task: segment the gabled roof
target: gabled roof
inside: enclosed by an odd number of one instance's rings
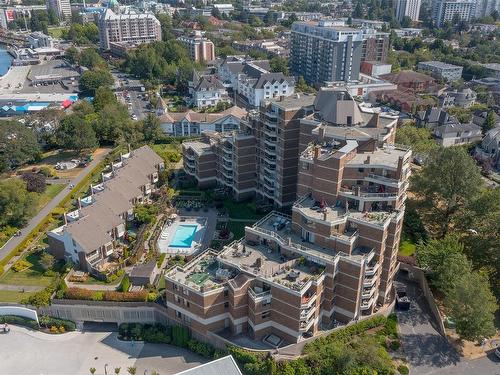
[[[448,124],[440,126],[436,128],[436,131],[443,135],[460,132],[464,132],[468,131],[474,133],[481,133],[481,127],[478,126],[472,123],[463,124],[459,123],[455,123],[451,124]]]
[[[185,120],[192,123],[214,123],[220,121],[224,118],[231,116],[241,119],[247,114],[246,110],[237,106],[234,106],[226,110],[218,113],[202,113],[191,110],[184,112],[179,113],[171,112],[160,117],[160,121],[164,123],[179,123]]]
[[[292,77],[287,77],[283,75],[285,74],[278,72],[280,73],[271,73],[261,74],[259,78],[258,78],[253,86],[256,89],[260,89],[264,88],[265,84],[269,82],[269,83],[273,84],[277,82],[281,84],[282,83],[286,81],[290,83],[290,84],[294,84],[296,80]]]
[[[225,90],[225,88],[221,82],[213,75],[205,75],[200,77],[195,85],[195,91],[206,90]]]

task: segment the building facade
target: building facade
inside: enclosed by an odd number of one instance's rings
[[[193,35],[189,36],[180,36],[177,40],[186,46],[189,52],[191,59],[198,62],[204,62],[211,61],[215,60],[215,48],[213,42],[208,39],[202,35],[200,31],[196,31]]]
[[[428,61],[426,62],[418,62],[417,68],[421,70],[430,72],[434,77],[438,79],[442,79],[448,82],[456,81],[462,78],[463,67],[455,65],[445,63],[438,61]]]
[[[492,12],[496,11],[500,12],[500,1],[498,0],[477,0],[476,4],[475,15],[476,18],[480,18],[491,15]]]
[[[396,7],[395,12],[396,18],[399,22],[403,21],[404,17],[409,17],[413,21],[418,21],[419,17],[420,10],[421,4],[421,0],[396,0]]]
[[[434,22],[437,27],[441,27],[447,21],[451,22],[454,16],[458,15],[459,19],[467,22],[471,20],[475,15],[476,4],[476,0],[434,0],[432,6],[432,17]]]
[[[245,334],[256,340],[261,340],[273,334],[286,343],[294,343],[318,333],[320,328],[328,329],[338,322],[346,323],[372,314],[393,300],[392,283],[398,268],[397,255],[401,234],[410,168],[411,150],[393,145],[398,118],[379,112],[362,110],[344,90],[322,89],[312,104],[313,110],[301,112],[296,163],[296,193],[291,216],[272,212],[253,225],[245,228],[245,237],[227,246],[218,254],[208,250],[188,264],[170,270],[166,275],[166,297],[169,319],[189,326],[196,335],[207,338],[209,332],[227,331],[233,334]],[[201,283],[192,276],[200,273],[206,274]]]
[[[306,81],[311,84],[317,84],[326,82],[358,80],[363,47],[363,33],[361,29],[356,29],[344,26],[342,22],[324,20],[306,22],[296,22],[292,25],[291,48],[290,62],[292,71],[296,75],[303,76]]]
[[[48,232],[49,251],[58,259],[70,260],[82,270],[99,276],[108,270],[106,265],[110,260],[119,258],[121,245],[126,234],[126,223],[134,218],[133,211],[134,205],[144,203],[148,200],[151,193],[155,191],[158,180],[158,176],[164,167],[163,159],[147,146],[145,146],[120,156],[120,161],[112,164],[107,172],[102,173],[102,182],[90,187],[91,194],[78,200],[78,209],[64,214],[65,225]]]
[[[51,9],[55,11],[58,17],[61,19],[71,20],[72,15],[70,1],[68,0],[47,0],[46,4],[47,8],[47,10]]]
[[[116,14],[112,9],[108,8],[101,15],[98,22],[100,43],[101,50],[110,50],[110,43],[129,43],[132,45],[143,43],[147,43],[155,41],[161,41],[161,27],[160,23],[153,14],[148,12],[140,13],[131,12],[123,13],[118,9]]]

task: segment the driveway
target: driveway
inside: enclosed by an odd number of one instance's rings
[[[107,374],[114,374],[114,368],[121,367],[121,374],[127,374],[126,367],[137,367],[137,374],[150,373],[154,370],[163,375],[170,375],[196,366],[207,361],[206,360],[186,350],[173,346],[161,344],[151,344],[123,342],[118,340],[116,332],[72,332],[61,335],[51,335],[11,325],[11,333],[0,335],[0,352],[2,356],[0,363],[0,374],[35,375],[41,374],[50,375],[90,375],[89,368],[93,367],[97,369],[96,375],[105,375],[104,367],[107,363]]]
[[[21,243],[32,230],[67,196],[71,190],[70,185],[68,185],[46,205],[39,211],[37,215],[32,218],[25,227],[21,229],[21,235],[12,238],[10,241],[6,243],[4,247],[0,249],[0,260],[7,256],[17,245]],[[97,166],[112,149],[107,149],[95,156],[94,160],[87,165],[71,182],[75,186],[80,182],[91,172],[93,168]]]
[[[494,355],[475,360],[465,360],[446,339],[440,335],[435,326],[434,319],[430,313],[428,305],[418,285],[405,279],[397,278],[406,285],[408,294],[412,300],[412,305],[409,311],[396,311],[398,317],[400,334],[403,348],[411,367],[411,373],[419,375],[435,374],[446,375],[466,375],[470,374],[487,375],[500,375],[500,364]]]

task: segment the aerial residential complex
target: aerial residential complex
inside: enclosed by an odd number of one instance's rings
[[[96,185],[90,185],[90,195],[78,200],[79,207],[75,210],[64,214],[65,225],[48,232],[49,251],[58,259],[70,260],[82,270],[98,277],[114,265],[111,259],[118,259],[121,255],[123,239],[126,234],[126,223],[134,218],[133,211],[134,205],[147,202],[151,193],[155,191],[159,173],[164,167],[163,159],[147,146],[144,146],[121,156],[121,160],[111,165],[109,171],[102,174],[102,182]]]
[[[117,49],[122,45],[134,45],[140,43],[145,43],[161,40],[161,28],[160,23],[153,14],[148,12],[140,13],[134,12],[130,10],[123,13],[120,9],[115,7],[116,12],[109,8],[104,11],[101,15],[98,22],[100,42],[101,49],[108,50],[112,48],[112,44],[118,44]]]
[[[227,330],[234,334],[245,333],[258,340],[272,333],[288,342],[296,342],[330,326],[335,321],[347,322],[372,313],[391,299],[391,287],[397,268],[397,257],[410,169],[411,150],[394,145],[397,118],[374,109],[361,107],[346,91],[330,88],[321,90],[316,97],[289,98],[262,104],[259,116],[241,132],[207,135],[203,141],[190,141],[183,144],[186,171],[197,176],[200,183],[220,174],[238,182],[232,189],[247,187],[248,194],[257,184],[252,174],[257,173],[257,181],[268,173],[274,173],[272,181],[294,181],[295,185],[291,217],[274,211],[246,230],[244,238],[227,246],[218,254],[208,251],[184,266],[175,268],[167,274],[166,295],[169,314],[172,319],[190,326],[196,334],[206,337],[212,331]],[[275,127],[279,141],[268,143],[274,156],[291,150],[297,155],[278,168],[270,169],[271,164],[255,164],[254,148],[258,156],[262,150],[256,147]],[[294,126],[281,128],[282,119],[294,117]],[[276,125],[269,121],[271,113],[277,118]],[[294,134],[285,140],[282,133]],[[286,203],[276,197],[277,205]]]
[[[438,61],[428,61],[424,62],[418,62],[417,68],[425,71],[429,71],[435,78],[450,82],[456,81],[462,78],[463,67],[442,62]]]

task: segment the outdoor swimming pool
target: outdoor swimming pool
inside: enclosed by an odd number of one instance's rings
[[[182,224],[177,227],[173,238],[170,243],[169,247],[190,248],[196,233],[198,225],[192,225]]]

